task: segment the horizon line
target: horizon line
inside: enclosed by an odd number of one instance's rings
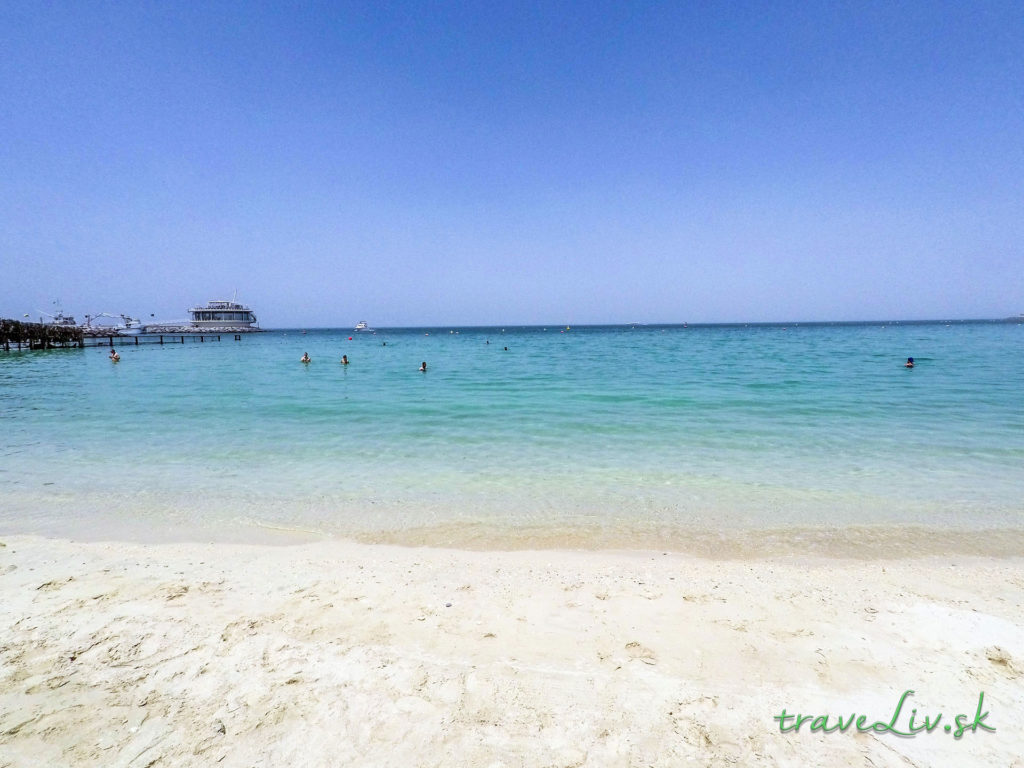
[[[955,318],[907,319],[831,320],[753,321],[659,322],[595,322],[567,323],[559,322],[547,323],[447,324],[442,323],[418,325],[385,325],[358,332],[362,334],[385,330],[454,328],[475,329],[518,328],[554,328],[559,329],[625,327],[717,327],[826,325],[873,325],[918,324],[1015,323],[1024,323],[1024,315],[999,318]],[[333,325],[306,325],[302,326],[286,326],[264,327],[264,331],[305,330],[350,330],[354,332],[354,327]]]

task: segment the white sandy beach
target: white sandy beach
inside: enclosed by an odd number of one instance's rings
[[[0,767],[13,766],[875,766],[1024,766],[1024,559],[955,556],[886,561],[793,558],[718,561],[660,552],[476,552],[327,542],[290,546],[82,543],[19,536],[0,538]],[[852,713],[887,722],[906,689],[912,689],[896,726],[905,730],[910,715],[944,716],[936,729],[909,737],[849,729],[845,732],[780,732],[780,712],[848,717]],[[981,691],[990,731],[968,730],[955,740],[955,714],[973,723]]]

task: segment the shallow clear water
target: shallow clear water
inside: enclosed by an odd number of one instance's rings
[[[714,541],[771,530],[801,532],[871,526],[969,531],[1024,528],[1024,326],[1007,323],[764,326],[397,329],[357,335],[347,331],[274,332],[215,342],[118,347],[123,361],[112,365],[105,348],[0,354],[0,531],[102,536],[253,538],[261,530],[288,530],[406,542],[628,546],[711,536]],[[918,362],[912,371],[902,367],[908,354]],[[314,362],[298,362],[305,350]]]

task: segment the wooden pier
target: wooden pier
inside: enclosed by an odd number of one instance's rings
[[[28,349],[51,349],[59,347],[84,347],[84,334],[81,328],[74,326],[66,326],[38,323],[31,323],[14,320],[0,319],[0,343],[5,351]]]
[[[15,320],[0,319],[0,347],[6,352],[12,351],[63,348],[73,347],[78,348],[104,346],[108,347],[148,344],[185,344],[187,340],[197,343],[220,341],[222,334],[214,333],[132,334],[104,333],[95,329],[86,332],[80,327],[38,323],[28,323]],[[235,341],[241,341],[243,333],[230,334]]]
[[[84,346],[90,347],[105,346],[113,347],[118,346],[138,346],[142,344],[184,344],[187,340],[198,343],[221,341],[221,334],[201,333],[171,334],[128,334],[120,335],[116,334],[102,335],[93,333],[85,336]],[[234,341],[240,341],[242,337],[238,334],[234,334]]]

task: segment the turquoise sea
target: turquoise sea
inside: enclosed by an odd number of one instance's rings
[[[1018,551],[1024,537],[1024,324],[988,322],[770,325],[435,328],[390,329],[358,334],[348,330],[277,331],[201,343],[120,345],[121,363],[110,363],[107,348],[0,353],[0,533],[40,533],[86,538],[198,539],[291,541],[311,536],[482,547],[558,546],[687,549],[699,552],[847,552]]]

